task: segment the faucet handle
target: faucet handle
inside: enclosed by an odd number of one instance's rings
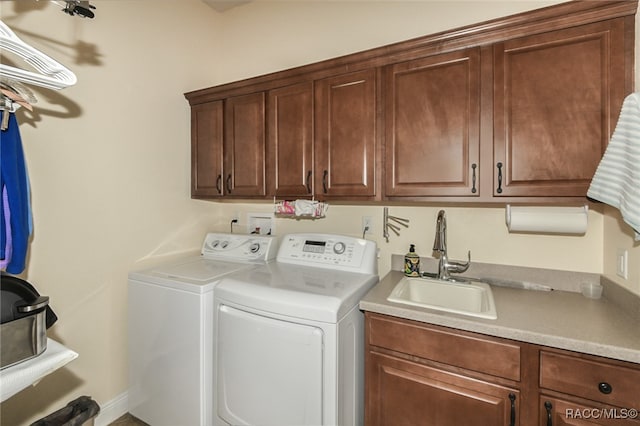
[[[468,261],[465,263],[458,262],[452,261],[447,262],[447,268],[449,272],[458,273],[462,273],[468,270],[469,267],[471,263],[471,260],[470,251],[468,251]]]

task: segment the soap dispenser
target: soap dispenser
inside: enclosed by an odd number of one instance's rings
[[[404,275],[412,277],[420,277],[420,271],[419,267],[420,263],[420,259],[419,255],[415,251],[415,245],[411,243],[409,251],[404,258]]]

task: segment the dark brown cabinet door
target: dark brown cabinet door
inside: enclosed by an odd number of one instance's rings
[[[376,196],[375,169],[377,141],[376,70],[372,69],[315,81],[315,114],[316,118],[315,129],[315,194],[321,198],[343,197],[372,199]]]
[[[268,97],[268,111],[267,176],[269,193],[279,197],[291,196],[296,197],[312,196],[314,189],[313,180],[314,164],[313,141],[313,82],[304,83],[270,91]]]
[[[367,375],[365,425],[370,426],[413,426],[417,425],[430,426],[449,426],[472,425],[476,426],[519,425],[519,391],[471,378],[375,352],[368,352],[367,357]]]
[[[216,101],[194,106],[191,113],[191,168],[192,172],[191,181],[191,192],[193,198],[206,198],[222,196],[223,192],[223,101]]]
[[[494,196],[584,196],[616,123],[618,112],[624,96],[625,80],[624,23],[621,18],[592,24],[520,38],[496,44],[494,51]]]
[[[462,51],[432,56],[386,67],[384,71],[385,155],[385,195],[390,196],[478,196],[480,192],[478,187],[480,127],[480,48],[470,48]]]
[[[265,174],[265,97],[264,92],[240,96],[225,99],[224,116],[224,159],[225,171],[223,177],[225,195],[248,197],[266,195]]]

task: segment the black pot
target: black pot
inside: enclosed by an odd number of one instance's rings
[[[57,317],[49,305],[49,298],[46,296],[40,296],[36,289],[27,281],[11,275],[3,274],[0,277],[0,323],[2,324],[39,313],[45,310],[46,324],[47,330],[57,321]]]

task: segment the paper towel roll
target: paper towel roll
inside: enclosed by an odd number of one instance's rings
[[[585,234],[587,229],[588,221],[588,206],[576,207],[512,207],[507,204],[506,213],[506,222],[509,232],[521,232],[563,234]]]

